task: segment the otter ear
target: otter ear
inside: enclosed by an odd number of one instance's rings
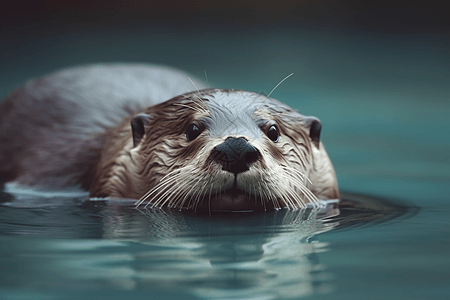
[[[150,119],[150,115],[141,113],[137,115],[132,118],[131,123],[133,142],[133,148],[137,146],[139,144],[143,137],[145,133],[145,125],[149,124]]]
[[[317,117],[309,116],[304,118],[307,126],[309,127],[310,131],[309,135],[313,144],[318,148],[319,148],[320,144],[320,137],[322,126],[320,121]]]

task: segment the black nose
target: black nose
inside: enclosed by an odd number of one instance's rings
[[[247,142],[244,138],[233,138],[231,137],[226,139],[223,143],[215,147],[212,151],[211,155],[212,159],[222,165],[223,170],[236,174],[244,172],[249,170],[250,165],[258,160],[260,156],[259,150]]]

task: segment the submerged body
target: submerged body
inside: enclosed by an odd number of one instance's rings
[[[321,123],[317,118],[304,116],[279,101],[256,93],[239,90],[207,89],[202,83],[192,80],[184,73],[167,68],[142,65],[97,65],[66,70],[35,80],[12,92],[0,104],[0,179],[5,182],[14,181],[22,185],[60,187],[78,184],[89,191],[91,197],[111,197],[140,199],[139,204],[190,209],[229,210],[300,208],[319,199],[340,199],[333,167],[320,140]]]

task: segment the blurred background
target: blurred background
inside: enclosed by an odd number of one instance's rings
[[[450,181],[450,147],[448,114],[450,107],[450,30],[449,11],[444,1],[379,1],[281,0],[275,1],[237,0],[217,1],[195,0],[179,1],[169,0],[156,2],[139,0],[59,1],[53,0],[3,2],[0,12],[0,93],[1,97],[27,80],[59,69],[82,64],[120,62],[141,62],[167,65],[182,69],[215,87],[246,89],[266,94],[287,75],[295,73],[271,95],[303,113],[319,117],[323,124],[323,140],[335,165],[342,189],[372,194],[422,199],[432,188],[438,196],[447,197],[449,190],[445,185],[433,189],[435,182],[444,183]]]

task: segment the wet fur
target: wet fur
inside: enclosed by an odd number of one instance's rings
[[[161,67],[114,65],[78,68],[54,74],[32,82],[10,94],[0,105],[0,176],[3,181],[13,180],[26,185],[47,185],[55,187],[77,184],[88,190],[93,197],[112,197],[141,199],[139,204],[197,209],[201,207],[217,209],[247,209],[253,206],[276,208],[285,207],[295,209],[322,199],[339,199],[336,179],[332,165],[322,144],[313,142],[309,135],[312,118],[303,116],[282,103],[259,94],[242,91],[212,89],[186,93],[190,89],[205,88],[200,82],[193,82],[183,73]],[[237,195],[228,195],[225,190],[235,176],[225,171],[210,158],[211,150],[230,136],[244,137],[261,152],[262,156],[247,172],[238,174],[239,184],[244,192]],[[130,123],[133,115],[143,112],[150,116],[141,141],[134,147]],[[191,122],[196,122],[205,129],[199,137],[192,141],[187,141],[184,133]],[[280,142],[274,143],[264,134],[271,121],[277,125],[281,133]],[[237,95],[243,99],[231,101]]]
[[[119,132],[116,127],[132,115],[148,106],[161,102],[194,89],[192,83],[184,73],[169,68],[143,65],[113,64],[80,67],[57,72],[30,82],[12,92],[0,104],[0,181],[14,181],[26,185],[41,185],[57,188],[67,185],[81,183],[87,190],[91,186],[97,163],[101,159],[101,154]],[[201,88],[205,86],[201,83],[195,82]]]

